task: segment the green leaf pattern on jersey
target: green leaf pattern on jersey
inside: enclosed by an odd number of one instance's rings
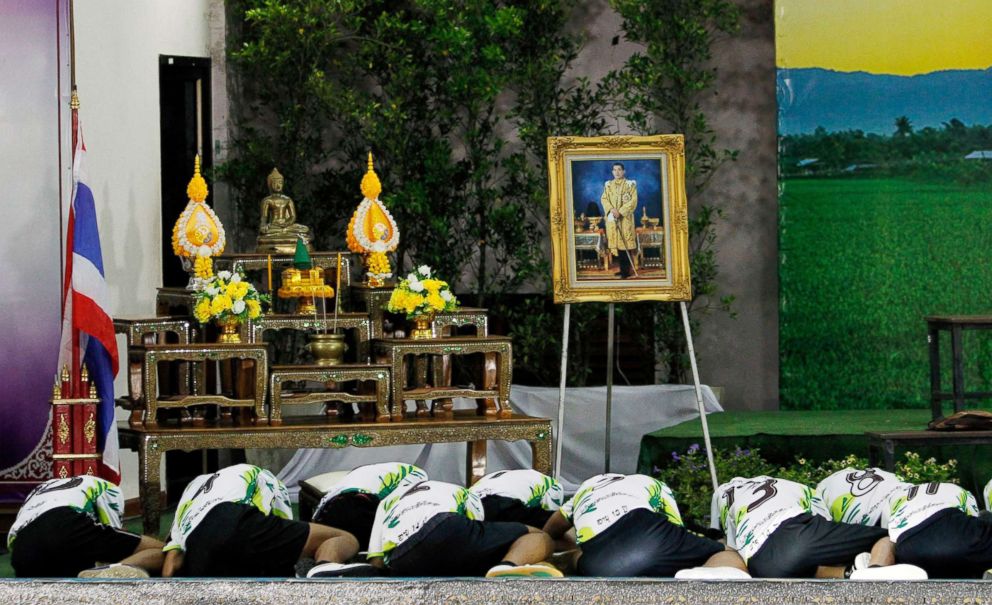
[[[902,495],[892,501],[890,512],[890,519],[899,519],[899,521],[896,525],[895,529],[900,529],[905,528],[908,524],[908,518],[901,514],[907,503],[908,499],[906,495]]]
[[[418,469],[412,465],[404,464],[399,464],[396,472],[390,472],[380,477],[380,486],[377,494],[379,498],[384,498],[394,491],[399,484],[406,478],[415,472]]]
[[[804,486],[802,496],[799,503],[805,512],[812,512],[814,502],[817,498],[812,489],[808,486]]]
[[[116,497],[118,491],[110,483],[102,480],[97,481],[95,485],[84,489],[85,502],[80,511],[92,517],[102,524],[111,525],[111,519],[107,512],[101,507],[99,502],[102,496],[106,494],[112,497]],[[115,502],[111,501],[108,506],[116,511],[117,507]]]
[[[963,512],[970,516],[978,516],[978,512],[975,506],[970,506],[969,498],[970,494],[967,490],[961,490],[958,495],[958,501],[957,508]]]
[[[683,524],[680,514],[674,502],[665,497],[665,491],[668,489],[666,485],[659,481],[655,480],[646,488],[648,495],[649,505],[653,511],[663,513],[669,521],[676,525],[682,526]]]
[[[455,508],[453,512],[472,518],[471,516],[467,514],[467,502],[469,494],[467,489],[462,488],[454,493],[455,504]]]
[[[552,478],[546,476],[542,478],[540,483],[532,486],[528,500],[525,502],[525,506],[530,507],[538,507],[542,506],[542,501],[549,489],[553,486],[554,482]]]

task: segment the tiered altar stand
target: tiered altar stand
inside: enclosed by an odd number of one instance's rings
[[[187,289],[159,288],[156,308],[161,317],[115,321],[116,330],[126,338],[129,364],[129,394],[117,401],[131,411],[131,418],[119,428],[120,444],[139,453],[139,492],[146,533],[159,534],[161,462],[164,452],[236,448],[337,448],[466,442],[465,472],[470,484],[485,474],[488,440],[527,441],[531,445],[533,469],[551,473],[551,420],[515,414],[510,406],[512,347],[509,337],[489,335],[486,310],[468,307],[434,316],[431,339],[390,338],[383,308],[393,288],[350,283],[344,270],[351,264],[343,261],[340,298],[349,303],[343,312],[299,315],[282,300],[280,309],[241,327],[241,344],[213,344],[210,325],[203,329],[191,318],[193,298]],[[265,338],[278,330],[329,331],[334,328],[347,334],[351,362],[320,366],[305,356],[283,350],[295,363],[272,364],[280,339]],[[217,267],[252,271],[252,282],[263,291],[270,288],[264,277],[270,261],[267,255],[248,254],[217,257]],[[479,356],[473,387],[452,384],[452,364],[467,354]],[[323,402],[322,413],[299,416],[284,415],[288,408]],[[337,270],[337,253],[314,253],[313,258],[330,273]],[[477,409],[452,411],[452,398],[476,398]],[[280,269],[292,262],[291,256],[271,256],[272,268]],[[406,412],[407,400],[416,401],[416,409]]]

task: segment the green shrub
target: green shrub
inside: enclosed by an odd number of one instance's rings
[[[839,459],[832,459],[821,462],[815,462],[798,455],[790,466],[775,466],[761,456],[759,449],[742,449],[738,447],[733,450],[715,449],[714,460],[720,481],[727,481],[735,477],[750,477],[766,475],[788,480],[814,487],[822,480],[835,472],[847,468],[866,468],[870,467],[868,459],[851,454]],[[657,475],[674,491],[681,514],[685,522],[708,526],[712,489],[705,449],[698,444],[692,444],[684,453],[672,452],[672,463],[664,469],[656,469]],[[923,460],[917,452],[906,452],[903,460],[896,463],[896,474],[908,482],[915,483],[942,482],[959,483],[957,476],[957,462],[954,458],[940,464],[934,457]]]

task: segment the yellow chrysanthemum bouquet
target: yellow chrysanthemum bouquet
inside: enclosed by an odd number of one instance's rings
[[[404,313],[408,319],[414,319],[420,316],[457,309],[460,303],[452,292],[447,282],[433,277],[431,268],[426,265],[422,265],[409,274],[396,285],[386,306],[386,310],[395,313]]]
[[[239,323],[244,323],[251,319],[256,319],[262,315],[262,303],[271,303],[269,295],[260,294],[252,284],[245,279],[244,273],[240,272],[221,271],[205,279],[198,279],[195,295],[194,317],[202,324],[215,320],[219,322],[233,321]]]

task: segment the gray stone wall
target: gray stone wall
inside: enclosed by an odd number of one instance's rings
[[[703,106],[716,133],[718,147],[740,150],[738,161],[723,165],[714,177],[706,193],[711,202],[718,202],[727,214],[718,229],[719,286],[722,292],[735,294],[736,319],[718,311],[704,318],[695,340],[702,382],[723,389],[722,403],[726,409],[768,410],[778,408],[778,287],[775,64],[773,0],[737,0],[742,8],[742,29],[737,36],[720,39],[713,50],[718,79]],[[586,34],[586,45],[574,65],[575,73],[596,80],[620,65],[637,49],[622,39],[621,20],[605,0],[588,3],[575,25]],[[614,47],[610,41],[619,34],[622,42]],[[618,124],[622,133],[626,125]]]
[[[718,68],[717,93],[705,103],[720,144],[741,151],[738,160],[721,168],[710,185],[709,192],[723,197],[727,215],[718,232],[721,289],[736,295],[736,320],[719,314],[706,319],[697,342],[702,380],[707,384],[724,387],[723,406],[727,409],[778,410],[779,398],[777,135],[776,122],[774,22],[773,0],[738,0],[743,9],[742,30],[737,37],[719,42],[713,59]]]

